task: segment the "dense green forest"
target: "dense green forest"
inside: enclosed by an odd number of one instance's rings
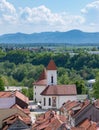
[[[87,91],[86,87],[87,85],[87,80],[95,78],[97,73],[99,72],[99,55],[87,53],[89,52],[84,50],[84,49],[78,52],[73,55],[67,52],[63,53],[58,53],[46,51],[39,52],[35,52],[27,50],[15,50],[5,51],[1,49],[0,50],[0,76],[3,81],[5,86],[27,86],[32,89],[33,85],[32,83],[37,80],[44,67],[46,67],[50,60],[51,59],[53,59],[55,62],[57,66],[58,72],[58,84],[73,84],[73,83],[77,85],[78,89],[77,88],[78,93],[86,93]],[[78,88],[82,88],[81,90]]]

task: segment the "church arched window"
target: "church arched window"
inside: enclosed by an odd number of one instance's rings
[[[44,98],[44,107],[46,104],[46,98]]]
[[[53,85],[53,76],[51,76],[51,82]]]
[[[49,98],[49,106],[51,106],[51,98]]]

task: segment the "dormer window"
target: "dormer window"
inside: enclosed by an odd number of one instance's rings
[[[51,76],[51,82],[53,85],[53,76]]]

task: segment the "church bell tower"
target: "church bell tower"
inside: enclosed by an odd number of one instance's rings
[[[52,60],[51,59],[46,69],[47,71],[47,85],[57,85],[57,68],[54,61]]]

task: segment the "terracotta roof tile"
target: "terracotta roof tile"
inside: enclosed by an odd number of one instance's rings
[[[15,104],[9,108],[17,108],[23,111],[23,110],[19,105]]]
[[[41,95],[76,95],[77,94],[76,87],[75,85],[52,85],[54,86],[49,86],[45,88],[43,92],[42,91]]]
[[[30,125],[31,123],[31,118],[29,117],[20,116],[19,114],[15,114],[3,120],[2,122],[8,124],[6,125],[11,124],[12,124],[18,119],[22,120],[25,124]]]
[[[94,104],[95,104],[95,107],[99,108],[99,99],[97,99]]]
[[[96,123],[92,123],[90,127],[89,126],[88,130],[98,130],[99,128],[97,128],[97,124]]]
[[[49,70],[57,70],[57,68],[54,61],[52,60],[51,59],[46,69]]]
[[[73,130],[97,130],[97,123],[95,122],[93,122],[87,119],[85,119],[78,127],[74,127],[70,129]]]
[[[45,78],[44,80],[40,80],[33,83],[35,85],[42,85],[40,86],[44,85],[47,85],[47,80]]]
[[[86,100],[80,104],[81,108],[77,113],[72,116],[75,117],[82,111],[89,105],[90,105],[90,101],[88,100]]]
[[[9,126],[7,125],[3,127],[2,130],[7,130]]]
[[[44,69],[40,76],[38,81],[41,80],[46,79],[47,78],[46,73],[46,69]]]
[[[12,97],[13,96],[13,92],[11,91],[1,91],[0,94],[0,98]]]
[[[29,115],[30,114],[30,110],[28,108],[24,109],[22,109],[19,105],[15,104],[9,108],[17,108],[24,112],[25,114]]]
[[[47,126],[48,127],[44,129],[47,130],[54,130],[52,129],[57,130],[63,123],[60,119],[56,118]]]
[[[68,111],[72,109],[74,107],[79,105],[80,103],[77,101],[69,101],[71,100],[67,101],[66,104],[65,102],[61,108],[60,107],[61,112],[65,112],[64,111],[65,108],[67,112]]]
[[[15,91],[15,96],[17,97],[28,104],[29,102],[28,96],[27,98],[25,95],[18,91]]]
[[[87,119],[83,121],[80,125],[80,127],[82,127],[88,129],[91,125],[91,124],[90,120]]]
[[[8,91],[0,92],[0,97],[3,98],[11,97],[16,96],[17,97],[28,104],[29,100],[28,97],[27,97],[20,92],[16,90],[16,91],[11,92],[13,91]]]
[[[71,130],[87,130],[85,128],[81,127],[75,127],[71,128]]]
[[[58,114],[54,111],[51,110],[44,113],[44,114],[39,116],[33,125],[32,130],[36,130],[34,129],[39,130],[52,130],[54,127],[54,130],[58,130],[56,129],[59,128],[63,122],[63,120],[65,120],[65,118],[63,118],[61,115],[61,117],[57,115]]]

